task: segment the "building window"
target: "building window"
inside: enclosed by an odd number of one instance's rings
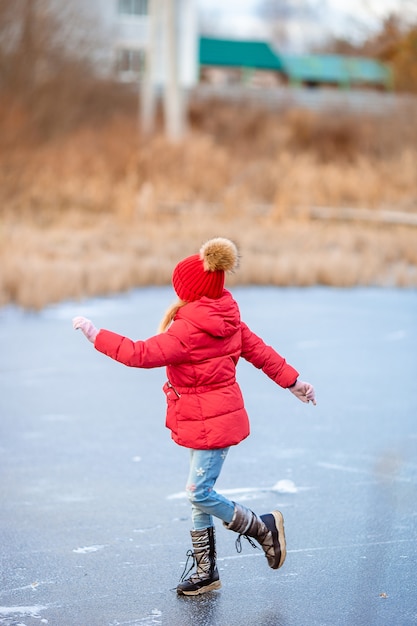
[[[120,15],[124,15],[139,16],[148,15],[148,0],[118,0],[118,12]]]
[[[128,48],[118,48],[116,51],[116,72],[120,79],[124,81],[128,81],[138,79],[142,76],[144,67],[144,52],[143,50]]]

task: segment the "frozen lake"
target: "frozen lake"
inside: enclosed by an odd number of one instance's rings
[[[131,370],[97,353],[80,332],[72,331],[71,318],[78,313],[89,317],[98,325],[140,340],[154,333],[162,314],[174,298],[171,288],[149,288],[114,297],[51,306],[37,315],[12,308],[0,309],[0,531],[1,553],[0,626],[117,626],[121,625],[210,626],[406,626],[417,622],[417,292],[386,289],[291,289],[233,288],[245,321],[316,386],[318,406],[304,405],[248,364],[240,362],[238,376],[251,420],[252,435],[229,453],[217,488],[261,514],[277,507],[284,513],[288,548],[287,563],[278,571],[269,570],[262,553],[244,542],[242,554],[235,553],[235,534],[217,524],[218,553],[222,590],[196,598],[177,598],[175,591],[189,547],[190,509],[184,494],[189,452],[173,443],[164,425],[165,401],[161,388],[165,380],[164,370]]]

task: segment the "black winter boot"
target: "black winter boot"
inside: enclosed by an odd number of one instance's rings
[[[261,546],[265,553],[269,566],[273,569],[279,569],[283,564],[286,557],[286,547],[283,517],[280,511],[276,510],[269,514],[266,514],[259,517],[252,511],[235,502],[235,507],[234,514],[231,522],[223,526],[240,534],[236,542],[236,547],[239,552],[241,551],[240,538],[244,535],[255,548],[256,546],[248,537],[254,538]]]
[[[209,527],[205,529],[190,531],[194,552],[190,551],[187,552],[187,560],[181,580],[177,587],[177,593],[180,595],[197,595],[221,588],[221,584],[216,564],[215,535],[215,527]],[[186,577],[194,566],[196,566],[196,572],[186,579]],[[192,557],[192,564],[187,571],[188,559]]]

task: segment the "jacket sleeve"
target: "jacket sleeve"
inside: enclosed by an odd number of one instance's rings
[[[187,358],[187,351],[186,347],[179,337],[171,333],[167,332],[157,335],[143,341],[134,341],[128,338],[110,331],[101,329],[98,334],[95,341],[95,348],[99,351],[113,359],[129,367],[146,368],[153,368],[165,366],[182,362]]]
[[[263,340],[250,330],[248,326],[242,322],[241,324],[242,340],[242,347],[241,356],[246,360],[262,371],[277,384],[284,388],[287,388],[295,383],[298,377],[299,373],[280,355],[271,347],[265,344]]]

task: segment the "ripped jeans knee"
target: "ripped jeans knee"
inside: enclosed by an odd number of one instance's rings
[[[201,486],[197,486],[193,483],[186,486],[186,491],[187,497],[191,504],[197,506],[204,506],[204,502],[210,502],[212,496],[213,490],[211,487]]]
[[[217,517],[223,521],[230,522],[233,516],[234,508],[234,504],[229,500],[214,490],[215,483],[219,475],[224,461],[227,455],[228,449],[204,450],[190,450],[190,471],[186,488],[186,493],[192,507],[192,516],[194,527],[197,530],[213,525],[213,516]]]

